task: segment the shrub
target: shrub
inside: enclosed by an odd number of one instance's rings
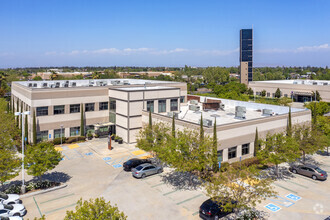
[[[52,143],[55,145],[60,145],[61,143],[61,138],[56,138],[54,139],[53,139]],[[62,137],[62,143],[65,143],[66,139],[65,137]]]
[[[19,194],[21,190],[21,185],[18,185],[14,184],[10,186],[9,185],[9,189],[8,187],[4,192],[7,194]]]
[[[242,166],[240,165],[244,166],[248,166],[246,167],[253,165],[260,164],[260,162],[258,158],[254,157],[250,158],[248,158],[241,161],[242,162],[238,161],[231,164],[231,165],[237,168],[238,167]]]

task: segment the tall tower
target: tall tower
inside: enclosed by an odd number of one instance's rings
[[[253,80],[253,71],[252,73],[253,65],[253,29],[241,29],[240,32],[240,68],[239,66],[240,74],[240,82],[245,84],[248,85],[248,81],[249,82]]]

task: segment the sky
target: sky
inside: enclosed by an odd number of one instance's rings
[[[103,0],[0,0],[0,68],[66,66],[157,66],[178,67],[186,65],[195,67],[218,66],[239,66],[239,30],[253,27],[254,41],[254,66],[330,66],[330,0],[279,0],[275,1],[259,0],[144,0],[126,0],[122,1]]]

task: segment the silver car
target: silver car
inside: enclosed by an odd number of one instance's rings
[[[327,176],[327,172],[314,165],[291,165],[289,169],[290,171],[296,174],[299,174],[313,178],[315,180],[319,179],[322,180],[326,180],[328,175]]]
[[[154,165],[149,163],[145,163],[140,165],[135,168],[132,169],[132,175],[137,178],[145,178],[147,176],[163,172],[163,168],[159,166]]]

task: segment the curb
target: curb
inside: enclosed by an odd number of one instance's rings
[[[22,199],[23,198],[27,198],[33,196],[34,196],[45,193],[53,191],[64,188],[68,185],[66,184],[58,186],[52,188],[39,191],[25,194],[19,197]]]

